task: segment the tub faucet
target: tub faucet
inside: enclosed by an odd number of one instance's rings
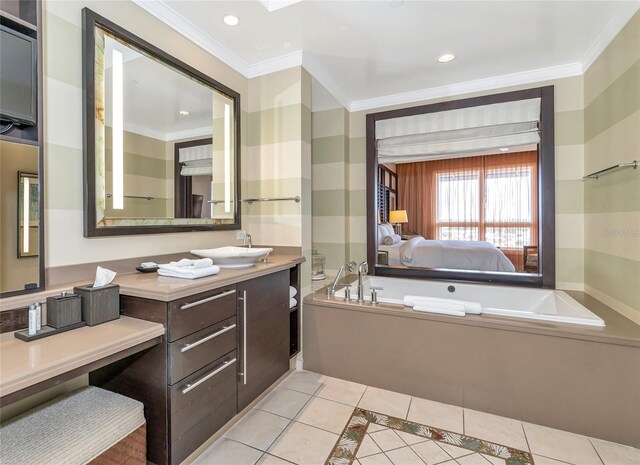
[[[327,295],[331,295],[335,294],[336,288],[340,279],[344,273],[346,268],[349,272],[353,272],[357,266],[356,262],[350,261],[346,262],[341,266],[335,279],[331,286],[327,290]]]
[[[357,297],[357,301],[360,303],[364,302],[364,288],[362,282],[362,275],[368,273],[368,265],[366,261],[363,261],[358,267],[358,276]]]

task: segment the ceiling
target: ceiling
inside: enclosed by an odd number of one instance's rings
[[[246,76],[252,77],[301,64],[347,108],[352,111],[445,96],[582,74],[639,8],[640,1],[441,1],[395,0],[363,1],[273,0],[230,1],[160,0],[153,2],[133,0],[138,4]],[[223,25],[222,16],[230,13],[240,17],[240,25],[233,27]],[[455,60],[444,64],[438,62],[438,57],[446,53],[456,54]]]

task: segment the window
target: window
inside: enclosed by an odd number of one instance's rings
[[[536,218],[535,203],[535,166],[533,162],[509,165],[505,164],[493,167],[486,164],[479,168],[469,169],[442,170],[436,172],[436,231],[437,239],[448,240],[488,241],[497,247],[511,249],[518,249],[534,243]]]

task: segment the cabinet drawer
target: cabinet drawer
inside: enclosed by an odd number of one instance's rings
[[[168,379],[170,386],[215,360],[236,349],[236,318],[235,316],[185,337],[177,341],[168,344],[169,363]]]
[[[236,365],[236,350],[210,364],[170,388],[171,418],[172,463],[179,463],[237,413],[236,388],[237,384]]]
[[[195,332],[236,315],[236,289],[233,285],[170,302],[169,308],[168,341],[173,342]]]

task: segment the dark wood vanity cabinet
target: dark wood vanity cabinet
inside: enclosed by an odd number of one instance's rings
[[[241,362],[238,386],[238,408],[240,412],[288,370],[289,366],[289,271],[282,271],[277,273],[243,282],[237,285],[240,328]]]
[[[159,465],[178,465],[233,417],[253,401],[289,369],[289,290],[291,270],[287,269],[169,302],[121,295],[121,312],[125,315],[163,323],[167,329],[163,344],[91,373],[90,383],[144,402],[148,436],[148,460]]]

